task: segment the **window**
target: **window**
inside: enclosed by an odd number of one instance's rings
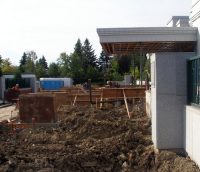
[[[191,58],[188,62],[188,103],[200,104],[200,56],[195,57]]]

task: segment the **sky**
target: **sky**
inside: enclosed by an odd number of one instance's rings
[[[179,15],[190,15],[191,7],[191,0],[111,0],[0,0],[0,55],[4,58],[9,58],[13,64],[18,65],[21,58],[24,52],[32,50],[36,52],[39,58],[44,55],[48,63],[55,62],[62,52],[69,54],[73,52],[75,43],[79,37],[83,43],[86,38],[89,39],[98,58],[101,51],[101,47],[97,33],[95,28],[132,27],[153,27],[166,26],[166,24],[172,16]]]

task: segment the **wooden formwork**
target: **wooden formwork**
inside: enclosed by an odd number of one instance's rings
[[[27,95],[21,95],[19,98],[19,111],[20,119],[22,122],[31,123],[33,118],[38,122],[44,123],[48,123],[48,122],[52,123],[57,121],[57,117],[55,111],[56,113],[54,102],[54,95],[48,94],[31,94]]]
[[[19,110],[20,120],[22,120],[22,122],[26,122],[28,123],[32,122],[33,117],[34,118],[36,119],[36,123],[53,123],[57,122],[58,118],[57,115],[57,111],[60,106],[64,104],[72,104],[72,95],[71,97],[68,93],[62,92],[39,92],[41,93],[37,93],[25,95],[21,95],[19,98]]]
[[[102,88],[101,98],[96,100],[96,107],[98,107],[98,103],[99,103],[101,108],[105,102],[114,101],[118,100],[123,99],[126,107],[127,113],[130,119],[131,116],[128,105],[127,100],[129,98],[133,98],[131,99],[138,98],[145,98],[145,88],[141,87],[142,88]]]
[[[95,103],[97,101],[95,100],[101,97],[101,94],[92,94],[91,97],[91,101],[90,98],[90,94],[86,93],[88,94],[76,94],[71,96],[74,97],[73,105],[87,105],[91,103]]]
[[[23,122],[27,123],[31,123],[34,118],[37,123],[54,123],[58,121],[57,111],[61,105],[88,105],[92,103],[101,104],[107,101],[111,100],[113,101],[121,99],[124,100],[129,118],[130,114],[128,107],[127,98],[145,98],[145,88],[104,88],[100,89],[92,90],[91,95],[87,92],[81,89],[77,88],[71,88],[67,90],[53,92],[53,91],[34,93],[26,95],[21,95],[19,102],[19,110],[20,118]]]
[[[103,99],[106,98],[123,98],[124,96],[124,92],[127,98],[140,97],[145,97],[145,88],[102,88],[102,91],[101,96]]]

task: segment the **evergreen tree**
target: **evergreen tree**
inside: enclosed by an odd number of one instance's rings
[[[110,58],[108,55],[107,56],[103,50],[102,50],[100,54],[100,56],[98,60],[98,62],[99,70],[102,71],[104,70],[104,72],[107,67],[108,69],[108,65]]]
[[[47,75],[48,65],[44,56],[43,55],[41,59],[40,57],[36,62],[35,67],[35,72],[36,76],[38,79],[44,77],[48,76]]]
[[[20,61],[19,69],[21,72],[22,73],[35,73],[35,62],[37,58],[37,56],[35,52],[33,51],[29,51],[25,53],[24,53]]]
[[[20,63],[19,68],[20,72],[23,73],[25,72],[25,65],[27,61],[27,56],[25,52],[24,52],[22,57],[19,63]]]
[[[43,57],[38,60],[39,62],[44,68],[46,71],[48,68],[48,64],[45,57],[43,56],[41,56]]]
[[[83,53],[85,61],[84,67],[92,66],[91,67],[97,68],[97,59],[95,53],[95,52],[92,47],[92,46],[87,38],[86,38],[84,42],[83,51]]]
[[[50,64],[48,69],[48,73],[49,77],[59,77],[60,75],[59,65],[58,64],[53,62],[53,63]]]
[[[86,38],[84,42],[83,49],[83,66],[86,78],[86,79],[90,79],[89,78],[93,80],[93,81],[97,81],[98,79],[98,72],[97,59],[95,53],[95,52],[92,47],[92,46],[87,38]]]
[[[83,57],[83,49],[82,44],[80,40],[81,39],[78,39],[75,45],[74,52],[75,54],[81,58]]]
[[[87,79],[85,74],[87,73],[84,72],[84,68],[83,67],[81,58],[75,53],[74,52],[71,56],[71,61],[70,65],[71,75],[73,79],[75,84],[84,82]]]

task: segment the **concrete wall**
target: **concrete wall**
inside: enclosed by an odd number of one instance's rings
[[[198,0],[192,0],[192,4],[191,17],[190,15],[191,22],[193,26],[194,27],[198,27],[199,31],[200,29],[200,1]],[[200,35],[198,30],[197,37],[197,55],[200,55]]]
[[[2,99],[4,99],[4,91],[6,90],[5,87],[5,80],[8,78],[13,79],[14,77],[14,75],[2,75],[4,76],[0,77],[0,86],[1,84],[0,89],[0,99],[4,100]],[[33,74],[22,74],[22,78],[29,78],[30,80],[30,85],[33,91],[34,92],[38,91],[36,89],[36,76]]]
[[[148,117],[151,117],[151,94],[150,90],[148,90],[145,92],[146,96],[146,113]]]
[[[195,53],[157,53],[152,55],[151,60],[151,67],[152,67],[151,71],[152,79],[151,77],[152,87],[151,92],[152,98],[151,102],[152,116],[152,138],[156,148],[161,149],[175,149],[184,148],[184,107],[186,104],[187,85],[186,76],[187,76],[186,71],[186,59],[191,57],[195,55]]]
[[[151,60],[151,101],[150,99],[151,103],[151,108],[152,124],[152,140],[154,143],[155,147],[157,147],[157,120],[156,116],[157,112],[156,104],[157,100],[157,93],[155,84],[156,74],[156,64],[155,66],[156,60],[155,62],[156,58],[156,55],[154,54],[152,54],[150,58]]]
[[[193,160],[200,166],[200,109],[199,107],[191,106],[186,106],[185,109],[185,143],[185,149],[188,154],[191,158]],[[190,17],[193,26],[198,28],[200,31],[200,1],[198,0],[192,0],[192,12]],[[200,35],[198,30],[197,35],[197,55],[200,55]]]
[[[198,107],[190,106],[186,106],[185,115],[185,149],[188,154],[191,158],[192,159],[200,166],[200,108]]]

